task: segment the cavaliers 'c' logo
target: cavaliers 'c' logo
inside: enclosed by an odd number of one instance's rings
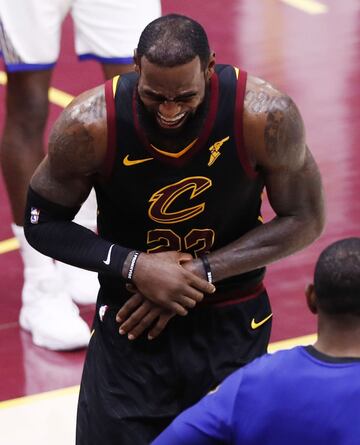
[[[164,224],[175,224],[190,219],[203,212],[205,205],[205,201],[197,205],[180,210],[171,212],[170,207],[173,202],[183,193],[190,192],[189,200],[191,200],[212,186],[212,181],[208,178],[201,176],[195,176],[193,177],[189,177],[177,182],[164,187],[153,194],[149,201],[151,204],[147,215],[154,221]]]

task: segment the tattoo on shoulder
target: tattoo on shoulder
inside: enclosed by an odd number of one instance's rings
[[[254,113],[270,112],[279,109],[286,109],[288,105],[288,102],[285,97],[277,97],[271,96],[266,92],[262,90],[258,91],[248,90],[245,96],[245,103],[248,110]]]
[[[91,118],[96,119],[103,119],[105,116],[105,100],[104,95],[97,95],[93,101],[90,110]]]
[[[88,167],[92,164],[96,156],[94,138],[87,129],[86,127],[78,124],[74,124],[63,131],[54,131],[50,139],[49,148],[53,162],[58,166],[62,165],[71,166],[78,171],[86,171]]]
[[[288,96],[280,96],[272,99],[273,106],[271,108],[267,113],[265,129],[264,130],[264,138],[266,151],[270,157],[275,159],[283,156],[291,150],[297,150],[299,146],[303,144],[303,139],[304,133],[302,120],[295,104]]]

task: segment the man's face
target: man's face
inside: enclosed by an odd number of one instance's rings
[[[202,70],[199,56],[184,65],[172,67],[162,67],[149,62],[144,55],[141,59],[141,64],[138,88],[138,92],[141,100],[149,113],[152,114],[159,127],[167,131],[175,131],[181,129],[186,121],[195,113],[197,109],[204,99],[207,79],[207,74]]]

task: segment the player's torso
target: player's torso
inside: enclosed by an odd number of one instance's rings
[[[100,235],[121,245],[147,252],[157,252],[165,249],[186,251],[198,256],[221,247],[233,241],[260,223],[260,208],[263,183],[249,165],[242,139],[242,111],[246,74],[237,72],[232,66],[218,66],[216,75],[211,79],[210,101],[205,121],[196,141],[190,147],[176,147],[170,152],[160,152],[150,146],[137,121],[134,104],[136,99],[136,74],[122,76],[116,87],[114,114],[109,107],[111,92],[107,91],[110,149],[108,159],[108,177],[98,183],[96,187],[99,208],[98,227]],[[115,128],[115,136],[110,135]],[[113,114],[117,117],[111,120]]]

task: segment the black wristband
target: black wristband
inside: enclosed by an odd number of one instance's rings
[[[132,282],[132,278],[135,270],[135,266],[140,253],[139,251],[134,251],[132,258],[130,262],[129,269],[127,275],[127,280],[128,282]]]
[[[205,254],[204,256],[201,256],[200,258],[203,264],[205,271],[207,280],[209,283],[213,283],[213,278],[211,268],[209,263],[208,258]]]

